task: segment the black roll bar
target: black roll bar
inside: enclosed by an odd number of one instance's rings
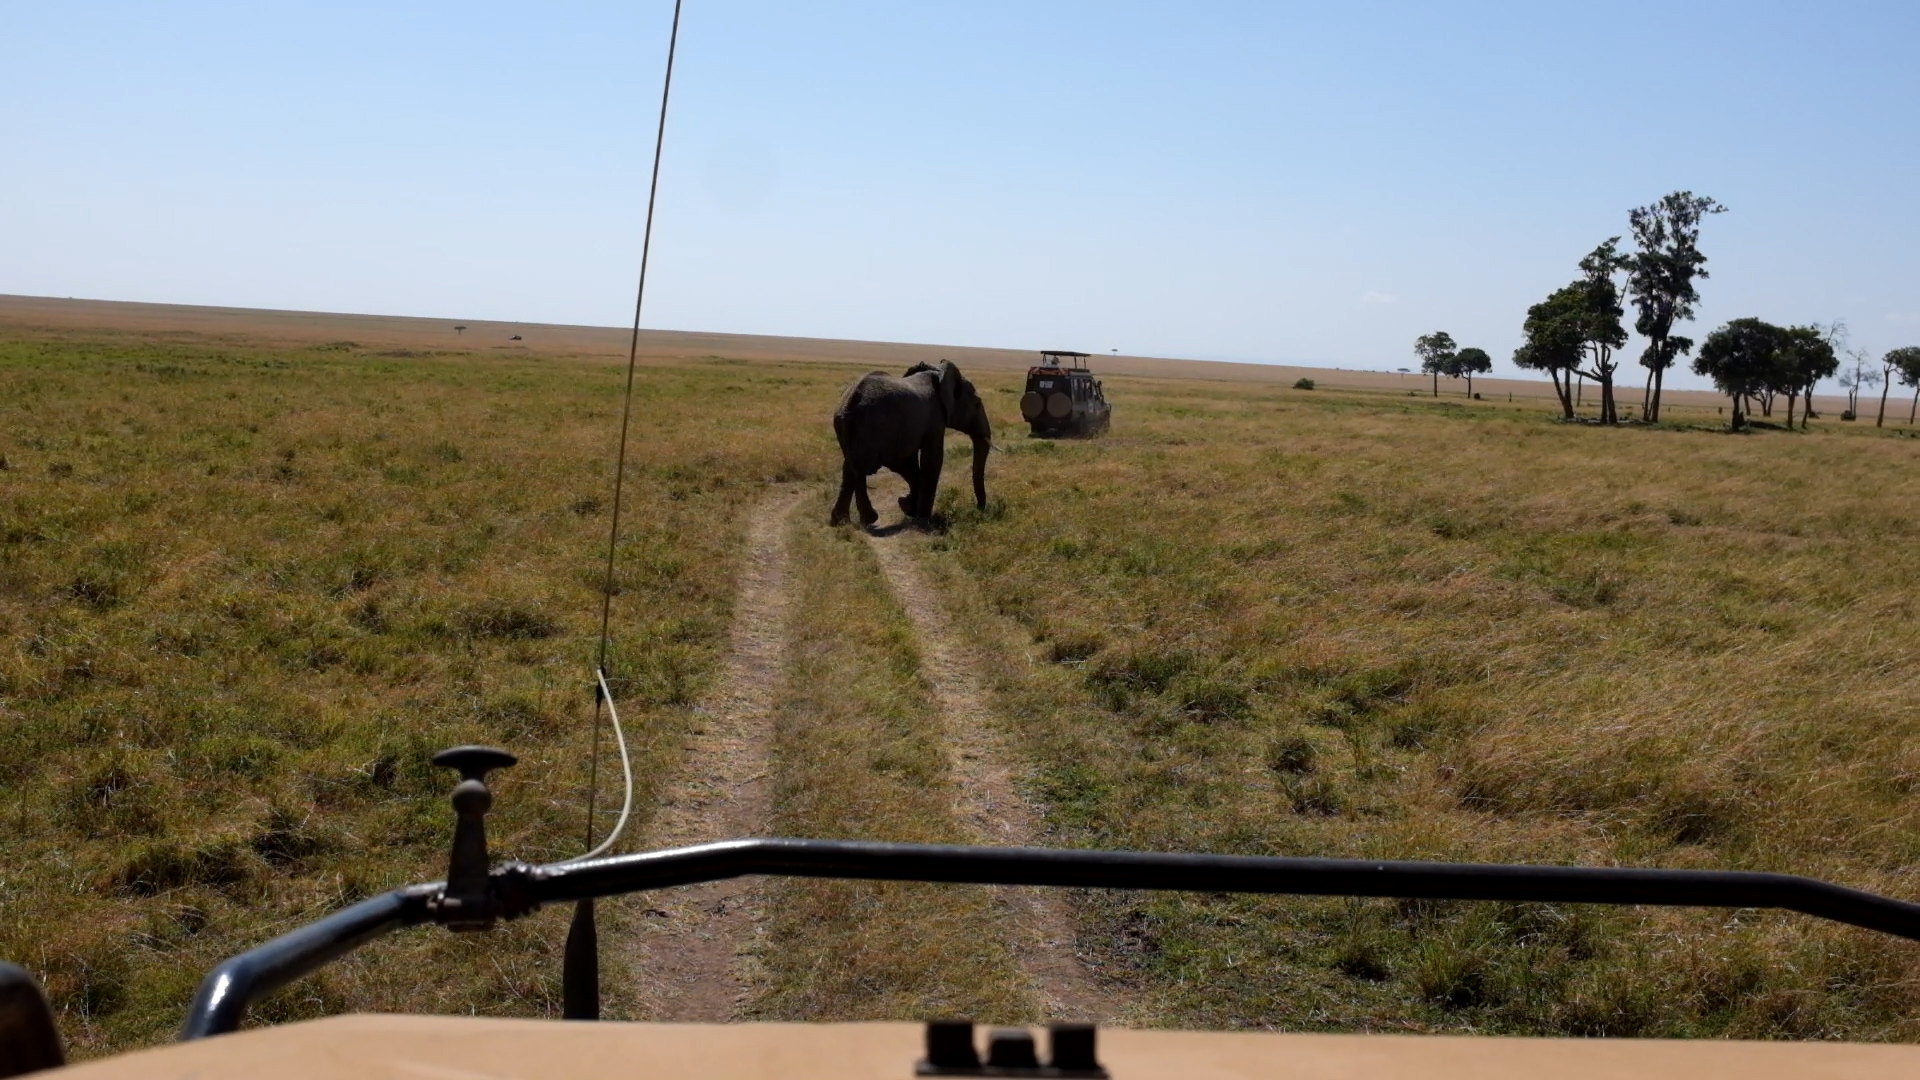
[[[183,1041],[237,1030],[249,1005],[283,986],[396,929],[430,921],[429,901],[443,890],[442,882],[411,886],[366,899],[220,963],[204,977],[195,994],[180,1036]]]
[[[508,863],[491,870],[492,917],[511,919],[530,914],[540,906],[754,875],[947,883],[1427,899],[1784,909],[1920,941],[1920,905],[1792,874],[1746,872],[1452,863],[951,846],[801,839],[746,839],[547,866]],[[238,1028],[248,1004],[393,929],[431,921],[474,920],[471,898],[457,914],[442,910],[444,884],[413,886],[361,902],[224,962],[207,975],[194,999],[181,1036],[184,1040],[229,1032]]]

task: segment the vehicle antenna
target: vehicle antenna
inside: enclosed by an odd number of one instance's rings
[[[596,664],[584,854],[568,862],[588,861],[613,847],[629,818],[633,795],[631,761],[612,696],[607,671],[615,565],[623,504],[623,489],[639,337],[666,122],[682,1],[675,0],[657,127],[625,383],[608,546],[605,563],[601,625]],[[565,1020],[598,1020],[600,1011],[597,929],[592,898],[577,901],[563,953],[562,1014]],[[623,806],[615,825],[597,846],[594,840],[602,708],[609,714],[618,741],[624,780]]]
[[[615,563],[623,503],[623,488],[638,345],[661,161],[682,0],[675,0],[651,173],[648,202],[626,374],[609,537],[605,565],[602,613],[596,668],[595,707],[592,728],[588,811],[585,832],[587,849],[594,850],[594,819],[597,801],[597,778],[602,706],[610,704],[606,673],[610,643],[610,621],[614,584]]]

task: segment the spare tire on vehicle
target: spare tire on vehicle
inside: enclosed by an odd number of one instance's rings
[[[1041,395],[1033,391],[1027,391],[1020,400],[1020,409],[1023,416],[1027,421],[1031,422],[1039,418],[1045,407]]]
[[[1065,419],[1072,413],[1073,405],[1071,398],[1063,392],[1056,392],[1048,396],[1046,403],[1047,414],[1056,419]]]

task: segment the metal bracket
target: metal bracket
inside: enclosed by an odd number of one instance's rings
[[[502,913],[490,875],[490,863],[484,819],[492,804],[492,795],[484,779],[489,771],[517,764],[517,757],[505,751],[484,746],[461,746],[439,752],[433,759],[433,764],[458,770],[463,779],[452,791],[451,801],[457,817],[445,888],[427,904],[435,921],[459,932],[488,930]]]

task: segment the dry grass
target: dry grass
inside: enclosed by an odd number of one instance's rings
[[[29,966],[48,984],[68,1038],[84,1055],[169,1036],[199,975],[216,960],[361,896],[444,873],[449,777],[426,762],[437,748],[473,740],[509,746],[523,759],[499,784],[495,850],[538,860],[577,851],[583,825],[585,729],[621,372],[600,362],[377,354],[349,345],[292,350],[227,343],[41,337],[0,341],[0,783],[0,954]],[[724,647],[742,510],[764,479],[814,479],[825,461],[796,423],[743,440],[689,403],[724,401],[773,412],[795,398],[813,415],[830,408],[837,377],[700,363],[642,374],[613,668],[642,752],[640,806],[674,763],[683,716]],[[274,999],[260,1014],[273,1020],[351,1007],[544,1015],[557,1010],[559,918],[546,917],[491,941],[404,934]]]
[[[1920,443],[1850,426],[1736,437],[1685,429],[1602,431],[1491,403],[1115,378],[1116,434],[1092,443],[1036,443],[1018,435],[1015,375],[979,378],[1001,425],[988,514],[947,505],[952,529],[924,546],[978,645],[1004,660],[987,673],[1034,769],[1033,792],[1059,842],[1137,848],[1782,869],[1918,896]],[[220,958],[368,892],[439,875],[450,817],[428,753],[462,740],[506,744],[524,759],[500,784],[496,850],[535,860],[578,850],[587,697],[620,371],[596,359],[15,333],[0,353],[0,950],[47,980],[69,1036],[86,1054],[166,1038],[200,972]],[[1877,1038],[1920,1038],[1920,969],[1906,944],[1780,914],[1093,895],[1083,909],[1104,970],[1133,991],[1139,1018],[1166,1024]],[[826,422],[846,368],[688,360],[643,373],[614,665],[641,750],[641,807],[676,765],[687,706],[713,678],[725,639],[744,514],[766,479],[825,483],[836,463]],[[909,634],[862,543],[824,528],[825,501],[794,531],[797,589],[774,777],[783,832],[953,840],[943,749]],[[985,892],[896,886],[788,884],[763,952],[768,1018],[1031,1014]],[[488,939],[420,932],[383,943],[272,1001],[269,1020],[353,1008],[552,1014],[564,920],[551,916]]]
[[[989,514],[948,504],[955,526],[939,543],[957,602],[983,591],[973,631],[1010,661],[998,666],[1002,705],[1021,722],[1058,838],[1081,845],[1233,852],[1745,868],[1802,872],[1903,896],[1919,896],[1920,747],[1920,445],[1830,423],[1808,435],[1566,427],[1531,412],[1349,396],[1236,392],[1170,385],[1150,398],[1125,398],[1114,438],[1048,445],[1008,437]],[[1681,1035],[1919,1038],[1920,959],[1909,945],[1788,915],[1183,897],[1120,897],[1097,911],[1112,966],[1134,972],[1148,1015],[1163,1023]]]

